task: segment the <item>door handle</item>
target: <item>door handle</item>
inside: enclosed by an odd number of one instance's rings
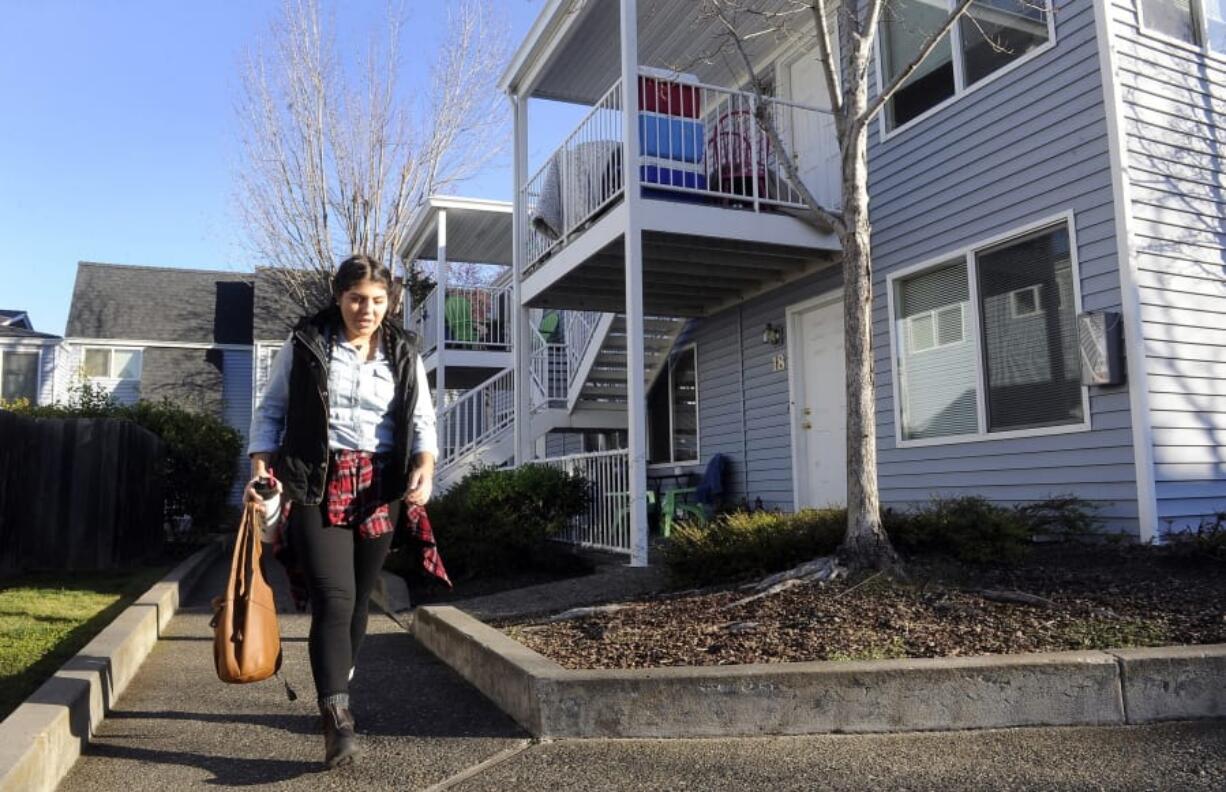
[[[812,429],[812,425],[810,421],[806,420],[802,423],[802,428],[806,430]]]

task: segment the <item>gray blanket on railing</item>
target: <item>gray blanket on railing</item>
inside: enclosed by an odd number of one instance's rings
[[[531,226],[539,233],[551,240],[559,239],[565,231],[563,216],[563,201],[567,200],[572,213],[571,222],[577,222],[585,218],[621,189],[621,142],[614,140],[596,140],[572,145],[555,153],[544,175],[535,208],[530,217]],[[567,184],[562,184],[562,171],[565,171]],[[562,167],[564,156],[566,168]]]

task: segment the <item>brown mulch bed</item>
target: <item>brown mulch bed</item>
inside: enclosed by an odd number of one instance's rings
[[[495,623],[515,639],[570,669],[624,668],[956,656],[1226,642],[1226,572],[1220,564],[1192,563],[1151,548],[1060,546],[1040,547],[1026,564],[1010,569],[975,569],[933,560],[912,560],[907,567],[908,580],[899,582],[882,576],[867,576],[821,584],[807,584],[731,609],[722,608],[747,594],[734,589],[644,600],[614,612],[551,623]],[[1021,592],[1051,600],[1050,606],[990,601],[981,591]]]

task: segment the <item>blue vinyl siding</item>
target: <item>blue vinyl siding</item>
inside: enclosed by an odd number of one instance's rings
[[[252,350],[225,350],[223,360],[223,419],[225,423],[239,431],[242,436],[242,449],[236,461],[236,474],[230,497],[230,503],[241,503],[242,492],[246,482],[249,468],[245,452],[252,411]]]
[[[892,272],[1059,214],[1073,212],[1083,310],[1120,310],[1121,302],[1107,129],[1092,0],[1056,3],[1057,46],[955,101],[882,143],[876,123],[870,132],[870,168],[875,276],[874,339],[877,383],[879,479],[883,504],[899,506],[924,501],[935,495],[979,495],[1000,503],[1016,503],[1069,492],[1096,502],[1113,530],[1137,534],[1136,481],[1129,400],[1126,387],[1090,389],[1090,431],[908,448],[896,447],[886,277]],[[829,270],[701,321],[690,337],[698,343],[701,442],[704,458],[721,451],[732,458],[731,482],[735,496],[762,497],[767,506],[793,507],[788,373],[770,371],[771,348],[761,344],[764,323],[784,324],[786,307],[818,295],[840,283],[838,270]]]
[[[1159,524],[1158,530],[1187,528],[1226,507],[1226,268],[1226,90],[1226,62],[1156,38],[1140,30],[1133,0],[1111,0],[1122,106],[1125,159],[1129,174],[1134,246],[1144,332]]]
[[[934,495],[979,495],[1003,504],[1038,499],[1070,492],[1098,503],[1113,529],[1137,534],[1136,476],[1128,395],[1125,387],[1090,389],[1091,431],[908,448],[896,447],[886,277],[893,272],[1066,212],[1073,212],[1083,310],[1120,310],[1121,302],[1107,127],[1092,0],[1056,2],[1056,46],[988,84],[965,95],[914,126],[882,142],[874,124],[869,146],[875,278],[874,337],[878,398],[879,482],[883,504],[903,504],[923,501]]]

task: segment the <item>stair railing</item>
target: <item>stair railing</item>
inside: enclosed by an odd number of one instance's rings
[[[514,420],[514,369],[507,368],[467,392],[442,410],[437,419],[440,452],[439,469],[445,469],[513,424]]]

